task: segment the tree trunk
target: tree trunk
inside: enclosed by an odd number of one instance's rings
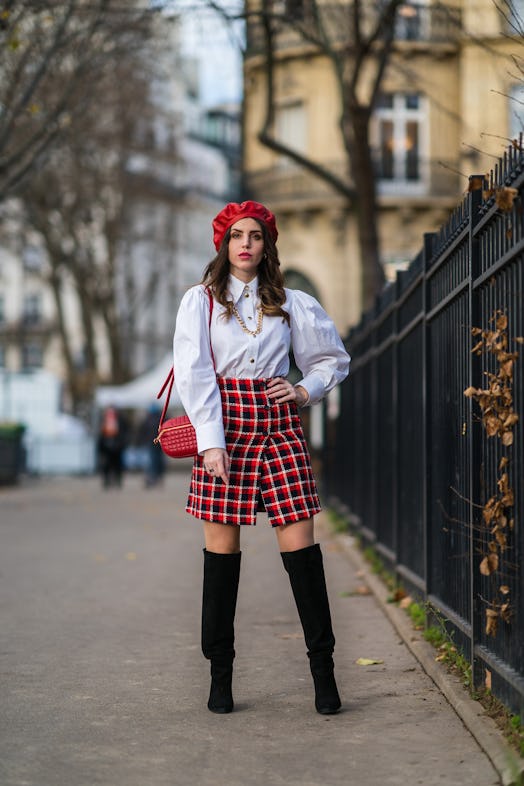
[[[84,361],[86,370],[90,372],[96,377],[98,374],[98,358],[95,341],[94,321],[95,315],[92,300],[86,289],[86,283],[83,283],[75,274],[75,280],[80,309],[81,319],[85,342],[84,347],[85,359]]]
[[[368,107],[353,106],[343,120],[343,136],[348,154],[352,181],[358,197],[354,202],[354,207],[357,223],[361,268],[362,306],[364,311],[372,307],[377,293],[381,291],[384,281],[384,274],[380,259],[380,246],[377,228],[377,208],[374,167],[369,140],[369,131],[370,111]]]
[[[75,368],[72,351],[70,346],[66,324],[62,300],[62,291],[60,275],[57,269],[53,267],[53,269],[48,279],[55,303],[60,340],[62,347],[63,357],[66,368],[66,383],[71,397],[73,408],[75,412],[79,403],[79,397],[76,382]]]
[[[123,358],[122,347],[118,317],[113,302],[106,307],[101,310],[101,314],[106,330],[106,336],[109,348],[111,361],[111,374],[113,382],[117,384],[129,381],[129,370]]]

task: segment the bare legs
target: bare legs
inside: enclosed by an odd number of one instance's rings
[[[240,553],[240,527],[212,522],[204,522],[204,534],[206,550],[218,554]],[[314,519],[310,518],[296,523],[275,527],[275,531],[280,552],[294,551],[314,544]]]
[[[240,552],[240,527],[226,524],[222,524],[206,521],[204,524],[204,529],[205,547],[207,551],[219,554],[231,554]]]
[[[275,528],[276,535],[280,552],[286,552],[295,551],[310,546],[314,544],[314,519],[310,518],[302,521],[287,525],[283,525]]]

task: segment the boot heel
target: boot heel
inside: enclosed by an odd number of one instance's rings
[[[227,714],[232,712],[234,708],[231,683],[227,684],[222,684],[212,680],[211,685],[209,698],[207,706],[210,711],[217,714]]]
[[[317,712],[324,715],[335,714],[341,709],[341,702],[335,679],[334,674],[326,675],[317,675],[313,674],[313,678],[315,690],[315,707]]]
[[[233,712],[234,704],[232,694],[232,676],[233,672],[232,661],[226,662],[222,662],[218,659],[211,660],[211,684],[208,705],[209,710],[217,714],[227,714]]]

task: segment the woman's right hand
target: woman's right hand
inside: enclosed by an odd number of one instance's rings
[[[229,455],[225,449],[217,448],[211,448],[203,451],[203,463],[205,471],[212,477],[220,477],[225,484],[227,484],[229,479],[230,461]]]

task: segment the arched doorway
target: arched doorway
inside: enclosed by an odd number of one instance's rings
[[[323,443],[323,411],[321,407],[305,407],[300,413],[306,437],[309,444],[314,471],[317,478],[321,476],[321,447]],[[295,269],[284,270],[284,280],[286,288],[300,290],[310,295],[320,302],[320,298],[317,289],[307,276]],[[290,352],[290,369],[288,378],[294,385],[302,378],[302,374],[297,366],[292,352]]]
[[[319,294],[315,286],[307,276],[296,270],[292,269],[284,270],[284,280],[286,288],[300,290],[312,296],[320,302]]]

